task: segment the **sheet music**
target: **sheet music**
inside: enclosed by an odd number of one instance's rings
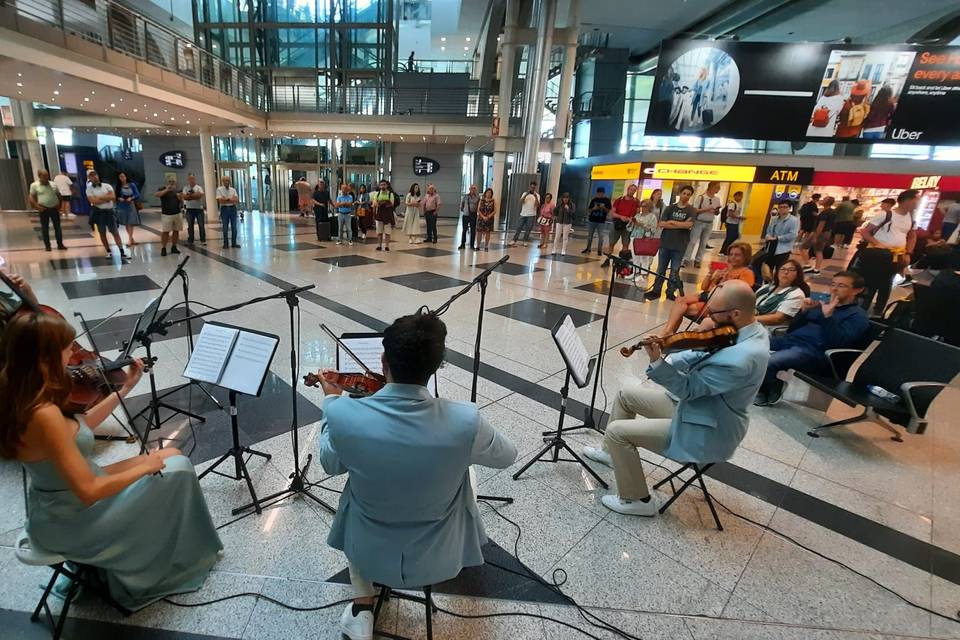
[[[256,395],[259,390],[260,384],[271,361],[278,340],[274,337],[244,331],[240,331],[225,369],[218,384],[223,387],[234,390],[247,395]]]
[[[381,355],[383,354],[382,335],[368,338],[341,338],[342,342],[374,373],[382,373]],[[365,371],[337,344],[337,365],[339,373],[362,373]],[[434,395],[438,395],[436,374],[428,382],[427,387]]]
[[[571,317],[567,314],[554,337],[556,342],[570,368],[574,380],[579,387],[585,386],[589,370],[589,363],[590,357],[582,341],[576,332],[576,328]]]
[[[238,329],[209,324],[204,325],[198,337],[191,357],[183,373],[183,377],[213,384],[219,383],[226,363],[239,333]]]

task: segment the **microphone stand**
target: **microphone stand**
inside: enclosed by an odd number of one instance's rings
[[[602,434],[603,430],[595,418],[597,394],[601,378],[608,338],[610,313],[618,268],[628,265],[645,274],[660,277],[658,273],[631,261],[606,252],[605,256],[612,262],[610,279],[608,285],[606,304],[602,326],[600,342],[596,359],[596,374],[594,378],[590,405],[584,412],[583,424],[574,426],[561,428],[560,433],[588,428]],[[678,275],[672,273],[669,277],[671,281],[679,291],[680,295],[684,295],[682,282]],[[557,435],[557,431],[545,431],[541,434],[547,436]],[[642,303],[647,302],[641,298]]]
[[[478,318],[472,366],[471,401],[476,404],[481,352],[482,323],[485,306],[485,296],[489,277],[495,269],[508,261],[510,256],[506,255],[479,274],[467,285],[451,297],[448,301],[432,312],[433,316],[439,316],[446,312],[455,301],[470,291],[475,285],[479,285],[480,297],[480,302],[478,310]],[[504,497],[481,495],[477,495],[475,499],[513,504],[514,498]]]
[[[292,495],[303,495],[311,499],[331,513],[337,512],[331,505],[312,494],[310,489],[314,487],[326,488],[318,483],[311,483],[305,477],[312,461],[312,454],[308,454],[306,464],[301,468],[299,460],[298,409],[297,403],[298,359],[296,350],[297,338],[295,311],[299,304],[298,294],[314,288],[316,285],[306,285],[274,294],[254,298],[246,301],[173,320],[164,320],[169,311],[165,312],[162,317],[155,321],[148,330],[155,326],[164,331],[169,327],[184,322],[188,322],[218,313],[236,310],[250,305],[269,300],[285,298],[289,311],[292,414],[291,425],[294,460],[294,470],[289,476],[291,482],[286,489],[232,510],[233,516],[251,509],[259,512],[265,503],[277,501]]]

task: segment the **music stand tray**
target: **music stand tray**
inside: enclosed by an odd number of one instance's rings
[[[515,481],[536,462],[576,462],[589,472],[602,487],[609,489],[608,485],[566,442],[563,437],[563,425],[565,416],[570,380],[573,379],[578,388],[584,388],[589,385],[590,378],[597,360],[590,358],[582,341],[576,332],[576,328],[570,316],[565,314],[550,331],[566,366],[565,378],[561,392],[561,401],[560,414],[557,427],[542,449],[512,476]],[[568,453],[572,458],[560,458],[561,451]]]
[[[183,375],[193,381],[209,383],[228,390],[231,423],[232,447],[199,475],[199,480],[211,473],[235,480],[245,480],[257,514],[262,512],[244,456],[259,456],[268,461],[272,456],[240,444],[237,399],[238,394],[260,396],[271,363],[279,343],[279,336],[216,322],[207,322],[202,329]],[[218,467],[232,457],[235,471],[232,475],[217,471]]]

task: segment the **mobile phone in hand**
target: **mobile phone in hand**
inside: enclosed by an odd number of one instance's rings
[[[831,294],[828,292],[811,292],[810,297],[812,299],[823,304],[829,303],[831,299]]]

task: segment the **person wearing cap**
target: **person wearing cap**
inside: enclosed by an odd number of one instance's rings
[[[868,99],[871,93],[871,81],[864,79],[856,81],[851,89],[850,96],[844,103],[839,115],[839,125],[835,137],[844,138],[855,138],[859,137],[870,112],[870,106]]]

